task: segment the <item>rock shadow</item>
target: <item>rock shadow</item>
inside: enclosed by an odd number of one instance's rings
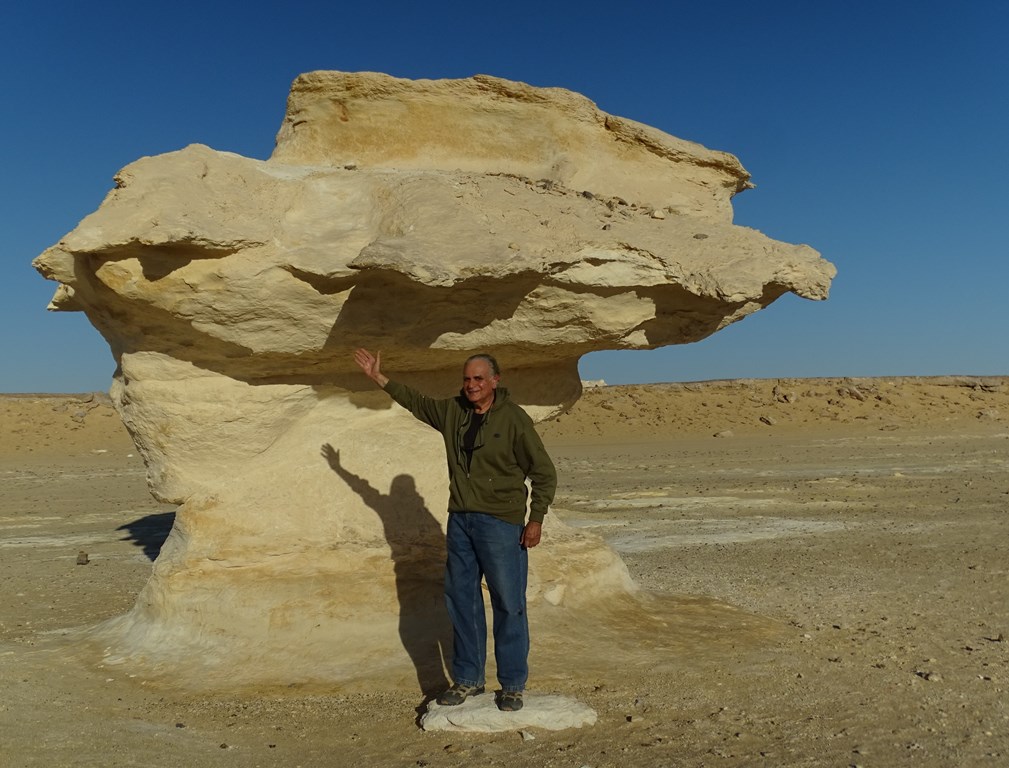
[[[437,695],[449,685],[444,669],[451,656],[452,631],[444,600],[444,534],[437,520],[427,508],[412,476],[403,474],[393,478],[388,495],[381,493],[360,476],[353,473],[341,464],[340,452],[328,444],[322,446],[322,454],[331,468],[381,519],[386,539],[391,548],[399,608],[399,632],[401,641],[415,667],[419,686],[426,698]]]
[[[176,512],[164,512],[145,516],[117,528],[116,531],[128,531],[127,535],[122,537],[121,541],[131,541],[142,548],[145,555],[152,561],[156,559],[173,526]]]

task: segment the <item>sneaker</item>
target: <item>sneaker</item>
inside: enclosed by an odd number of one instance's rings
[[[502,691],[498,693],[497,700],[498,710],[506,712],[514,712],[523,709],[523,691]]]
[[[471,686],[456,683],[437,697],[436,702],[441,705],[454,706],[462,704],[468,697],[483,694],[485,690],[485,686]]]

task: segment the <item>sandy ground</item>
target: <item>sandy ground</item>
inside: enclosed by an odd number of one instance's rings
[[[112,409],[97,396],[0,396],[0,765],[7,766],[559,766],[1009,766],[1009,540],[1009,379],[897,379],[715,382],[703,384],[612,387],[589,390],[573,410],[542,429],[562,476],[555,514],[604,536],[623,556],[635,579],[680,618],[653,636],[646,654],[631,634],[588,628],[580,641],[596,651],[583,667],[571,649],[534,645],[532,689],[578,697],[599,711],[599,723],[587,729],[486,735],[426,733],[415,727],[419,695],[413,690],[329,691],[207,696],[155,688],[76,649],[66,631],[121,613],[130,606],[171,523],[172,511],[147,495],[142,465]]]

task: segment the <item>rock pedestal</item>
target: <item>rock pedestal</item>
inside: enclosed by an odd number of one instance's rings
[[[124,167],[102,206],[34,262],[38,271],[59,283],[51,309],[84,312],[106,339],[118,364],[110,394],[147,463],[151,490],[162,501],[180,504],[175,525],[132,612],[99,628],[109,663],[128,662],[183,683],[216,687],[387,679],[428,689],[441,685],[448,627],[441,604],[441,551],[447,492],[441,439],[379,393],[351,362],[358,345],[381,351],[386,372],[437,397],[457,392],[461,362],[475,350],[497,355],[512,396],[538,420],[555,414],[579,397],[579,356],[598,349],[645,348],[696,341],[792,292],[810,299],[825,299],[834,268],[808,246],[787,245],[731,223],[731,196],[751,185],[737,159],[602,112],[580,95],[482,76],[458,81],[408,81],[370,73],[313,72],[295,80],[273,157],[262,162],[196,145]],[[603,543],[548,518],[547,540],[532,556],[531,613],[540,605],[573,611],[634,593],[625,567]]]

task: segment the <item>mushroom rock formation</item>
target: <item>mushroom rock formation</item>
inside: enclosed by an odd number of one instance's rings
[[[581,391],[576,362],[589,350],[654,347],[697,341],[790,293],[824,300],[835,269],[808,246],[783,244],[731,222],[731,196],[752,186],[737,159],[602,112],[580,94],[479,76],[464,80],[410,81],[372,73],[312,72],[295,80],[272,158],[263,162],[197,145],[127,165],[101,207],[34,262],[40,273],[60,284],[49,308],[84,312],[108,341],[118,365],[110,393],[146,462],[151,490],[162,501],[179,504],[174,526],[132,611],[95,629],[111,661],[122,660],[196,684],[229,685],[417,678],[427,690],[440,684],[447,637],[440,583],[447,486],[440,438],[377,391],[351,361],[356,346],[381,350],[386,372],[435,396],[457,392],[461,362],[475,350],[496,354],[504,367],[504,382],[535,419],[547,418],[575,401]],[[545,544],[532,552],[531,613],[583,609],[635,592],[623,563],[598,539],[549,519]]]

